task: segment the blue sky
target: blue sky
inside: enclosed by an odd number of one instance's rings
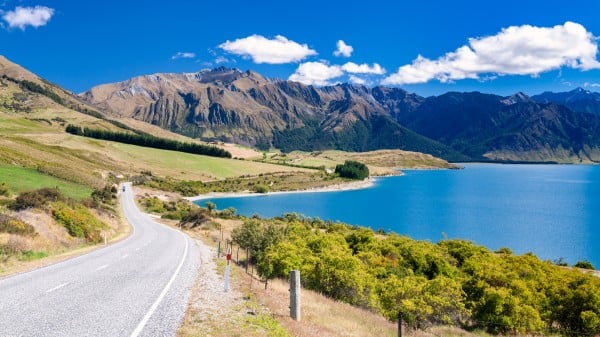
[[[593,91],[600,91],[600,65],[598,51],[600,32],[600,1],[465,1],[376,1],[357,2],[341,1],[178,1],[44,1],[0,0],[0,54],[45,78],[75,92],[80,92],[99,84],[124,80],[134,76],[162,72],[194,72],[201,69],[222,66],[254,70],[268,77],[301,81],[308,84],[323,85],[344,82],[397,86],[424,96],[437,95],[449,91],[477,91],[507,95],[520,91],[531,95],[547,91],[568,91],[580,86]]]

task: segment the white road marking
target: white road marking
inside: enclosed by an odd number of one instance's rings
[[[128,257],[130,255],[128,254],[123,254],[125,255],[121,256],[121,259],[124,259]]]
[[[185,247],[183,255],[181,260],[177,268],[169,281],[149,310],[144,317],[137,326],[130,336],[131,337],[136,337],[140,334],[150,318],[153,314],[163,299],[173,283],[175,279],[179,273],[183,265],[187,255],[188,249],[188,241],[186,236],[178,232],[184,237],[185,243]]]
[[[106,268],[110,265],[106,264],[104,265],[103,265],[95,269],[95,271],[98,271]]]
[[[46,293],[49,293],[59,289],[66,286],[66,285],[70,284],[70,282],[66,282],[46,291]]]

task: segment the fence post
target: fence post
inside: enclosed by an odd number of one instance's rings
[[[400,312],[398,312],[398,337],[402,337],[402,323],[403,325],[402,318],[402,313]]]
[[[270,272],[270,257],[267,257],[267,271],[265,277],[265,288],[263,289],[267,290],[268,285],[268,281]]]
[[[300,270],[291,270],[290,273],[290,317],[297,321],[301,321],[301,305],[300,288],[301,290],[300,281]]]
[[[247,248],[246,251],[246,259],[245,268],[245,272],[248,273],[249,257],[249,248]]]
[[[218,244],[218,258],[220,258],[221,252],[221,241],[219,241]]]

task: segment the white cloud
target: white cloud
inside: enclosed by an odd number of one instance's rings
[[[273,39],[268,39],[260,35],[252,35],[245,38],[237,39],[233,41],[227,41],[219,45],[218,47],[230,53],[250,58],[256,63],[281,64],[285,63],[298,62],[309,56],[318,54],[315,50],[310,49],[306,44],[302,44],[289,40],[285,36],[278,35]]]
[[[485,37],[469,39],[469,45],[462,46],[455,51],[446,54],[436,60],[430,60],[420,55],[410,64],[402,66],[393,74],[384,79],[381,83],[396,85],[418,83],[424,83],[434,79],[444,82],[469,78],[478,80],[482,74],[514,75],[526,75],[537,76],[541,73],[565,67],[583,70],[598,69],[600,64],[596,58],[598,47],[595,37],[580,24],[571,22],[566,23],[552,27],[537,27],[528,25],[507,27],[496,35]]]
[[[331,84],[330,80],[341,76],[344,74],[340,66],[336,65],[331,66],[322,62],[306,62],[299,65],[294,74],[289,77],[289,80],[299,82],[308,85],[312,85],[323,86]]]
[[[364,79],[354,75],[350,75],[349,78],[349,82],[355,84],[364,85],[368,82]]]
[[[338,40],[336,44],[337,45],[337,49],[333,54],[338,57],[342,56],[346,57],[350,57],[353,51],[354,50],[352,46],[348,45],[342,40]]]
[[[218,56],[216,57],[214,62],[217,64],[227,63],[231,61],[230,60],[223,56]]]
[[[54,9],[44,6],[26,7],[17,6],[13,11],[6,12],[2,17],[8,24],[10,28],[18,27],[23,31],[27,26],[31,26],[35,28],[46,25],[53,15],[54,13]]]
[[[176,54],[171,57],[171,59],[190,58],[195,58],[196,56],[196,54],[192,52],[177,52]]]
[[[586,82],[582,85],[586,88],[590,87],[595,88],[596,88],[600,87],[600,83],[594,83]]]
[[[387,72],[379,64],[375,63],[370,67],[367,63],[358,65],[358,64],[352,62],[348,62],[342,66],[343,70],[349,73],[360,74],[374,74],[381,75]]]

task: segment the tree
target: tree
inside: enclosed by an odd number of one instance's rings
[[[212,202],[209,201],[205,203],[207,210],[208,208],[208,212],[210,215],[215,208],[216,210],[216,204]]]

